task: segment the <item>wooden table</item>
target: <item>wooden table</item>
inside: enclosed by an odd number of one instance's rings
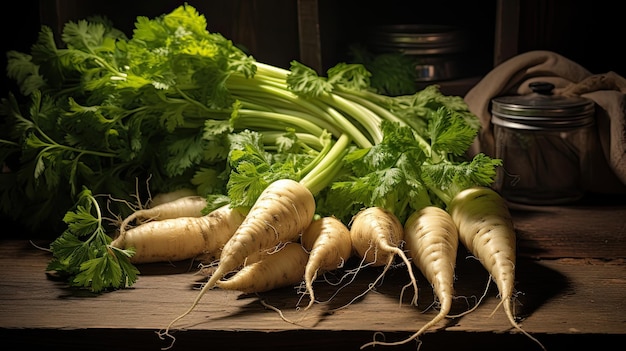
[[[518,292],[516,311],[524,329],[544,344],[548,350],[579,349],[582,342],[623,342],[626,337],[626,204],[618,203],[539,207],[511,205],[518,236],[517,288]],[[36,349],[95,350],[158,350],[171,344],[171,339],[161,340],[156,333],[189,307],[196,296],[198,284],[204,279],[192,262],[163,263],[140,266],[141,276],[132,288],[98,295],[72,290],[45,272],[51,254],[35,246],[48,246],[45,241],[6,240],[0,242],[0,264],[4,269],[0,287],[0,335],[5,343]],[[357,350],[377,332],[383,332],[388,340],[398,340],[411,334],[434,316],[432,290],[418,272],[420,292],[418,308],[407,305],[409,293],[400,306],[400,293],[409,279],[403,267],[399,266],[387,274],[383,282],[372,292],[348,306],[348,302],[366,288],[381,271],[377,269],[364,269],[357,274],[354,282],[343,289],[333,300],[329,299],[337,288],[322,282],[316,283],[317,297],[328,302],[317,304],[307,312],[296,309],[301,297],[295,288],[285,288],[257,295],[243,295],[237,292],[215,289],[208,292],[194,311],[175,324],[173,350],[243,349],[306,350]],[[498,304],[496,287],[491,284],[485,298],[476,310],[462,317],[449,319],[421,337],[422,351],[447,349],[486,350],[541,350],[530,339],[511,328]],[[457,264],[456,299],[453,312],[461,312],[472,306],[485,289],[488,277],[478,262],[461,249]],[[415,350],[417,345],[413,342],[399,347],[377,347],[376,350]],[[279,308],[292,323],[285,322],[276,311],[265,307],[263,303]]]

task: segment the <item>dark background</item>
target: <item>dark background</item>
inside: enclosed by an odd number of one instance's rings
[[[538,49],[554,51],[580,64],[593,73],[615,72],[626,76],[626,61],[622,55],[623,13],[614,1],[520,0],[518,53]],[[418,2],[407,0],[388,0],[368,6],[364,2],[355,0],[319,0],[322,40],[325,68],[345,59],[346,45],[360,38],[370,25],[381,23],[435,23],[460,25],[472,34],[473,51],[478,74],[487,73],[493,66],[493,58],[496,0],[468,1],[440,1]],[[257,59],[277,66],[288,67],[289,62],[299,56],[297,0],[189,0],[188,2],[207,17],[210,31],[220,32],[234,41],[247,47]],[[65,21],[80,19],[92,14],[102,14],[112,19],[116,26],[131,35],[136,15],[152,17],[169,12],[185,2],[174,0],[119,0],[97,1],[69,0],[19,0],[11,3],[11,8],[5,6],[0,19],[2,34],[0,67],[6,68],[5,52],[9,50],[28,51],[35,40],[42,23],[50,25],[58,32]],[[1,97],[5,95],[11,85],[2,73]]]

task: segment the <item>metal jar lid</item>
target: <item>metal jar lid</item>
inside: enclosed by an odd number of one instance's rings
[[[423,24],[404,24],[400,25],[381,25],[374,28],[370,38],[370,44],[379,51],[400,51],[407,55],[444,55],[464,52],[468,47],[468,39],[464,31],[457,27],[445,25]]]
[[[515,129],[538,130],[559,130],[586,127],[594,123],[595,104],[592,100],[581,97],[568,97],[551,94],[555,85],[545,82],[533,82],[528,85],[533,92],[527,95],[499,97],[492,99],[492,124]]]

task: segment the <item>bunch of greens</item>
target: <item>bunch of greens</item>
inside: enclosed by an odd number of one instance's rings
[[[8,75],[18,83],[21,92],[2,99],[0,110],[4,124],[0,130],[0,159],[10,170],[0,175],[0,211],[37,229],[54,221],[61,224],[58,237],[51,245],[54,257],[48,268],[68,275],[70,284],[97,291],[133,285],[137,272],[127,261],[133,250],[118,250],[109,246],[116,222],[107,228],[103,217],[125,217],[134,209],[127,204],[145,195],[137,184],[145,184],[150,193],[168,192],[182,187],[192,188],[209,200],[208,212],[227,201],[233,206],[250,207],[267,184],[281,178],[295,179],[306,185],[316,197],[318,215],[333,215],[347,223],[360,207],[384,206],[403,220],[412,212],[428,204],[445,205],[457,191],[472,185],[490,185],[500,161],[480,155],[469,161],[464,156],[479,129],[479,123],[460,97],[442,95],[435,85],[410,95],[386,96],[371,86],[369,71],[361,64],[338,64],[322,76],[295,60],[287,70],[258,62],[220,34],[208,32],[205,18],[189,5],[183,5],[172,12],[155,18],[138,17],[131,39],[100,18],[66,23],[62,36],[63,47],[56,46],[52,31],[44,26],[30,53],[8,52]]]

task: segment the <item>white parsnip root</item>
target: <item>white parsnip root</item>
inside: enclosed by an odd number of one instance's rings
[[[384,266],[383,271],[373,284],[372,283],[368,291],[374,288],[377,283],[385,274],[391,266],[396,256],[400,258],[405,263],[415,294],[413,301],[416,301],[418,294],[417,282],[412,270],[411,264],[407,256],[401,248],[404,242],[404,230],[402,225],[398,218],[391,212],[381,207],[370,207],[360,211],[355,215],[350,228],[350,232],[353,248],[358,256],[362,258],[364,263],[373,266]]]
[[[512,219],[506,201],[493,189],[486,187],[472,187],[457,194],[450,203],[448,209],[458,229],[461,243],[478,259],[488,272],[497,286],[502,305],[509,321],[513,327],[526,335],[545,349],[540,342],[525,331],[515,320],[513,308],[516,256],[516,235]]]
[[[306,290],[310,297],[309,302],[305,309],[309,309],[315,303],[315,296],[313,287],[313,283],[317,278],[319,274],[340,268],[352,256],[352,243],[349,229],[341,221],[334,217],[322,217],[312,222],[302,235],[301,239],[302,245],[308,251],[310,256],[307,263],[304,277]]]
[[[235,233],[223,248],[217,268],[195,299],[189,309],[169,323],[163,334],[169,336],[169,330],[174,324],[192,311],[206,292],[217,285],[217,282],[227,274],[240,268],[249,255],[275,247],[281,243],[297,241],[304,230],[312,222],[315,209],[315,200],[309,189],[299,182],[288,179],[281,179],[270,184],[261,194]],[[262,280],[264,277],[254,277]]]
[[[365,344],[361,348],[369,346],[384,345],[391,346],[403,344],[415,339],[444,319],[450,311],[454,294],[454,279],[455,265],[459,241],[457,229],[449,213],[439,207],[429,206],[411,214],[405,223],[404,227],[406,246],[413,262],[420,270],[432,286],[440,307],[438,314],[408,338],[395,342],[389,342],[375,341]]]
[[[204,216],[171,218],[147,222],[122,233],[111,243],[114,247],[125,249],[132,248],[136,251],[130,259],[132,263],[145,263],[169,261],[177,261],[195,258],[204,261],[213,260],[219,256],[221,248],[232,236],[245,217],[241,211],[224,206]]]
[[[196,191],[192,189],[186,188],[183,188],[169,192],[162,192],[157,194],[149,200],[148,205],[151,208],[183,198],[188,197],[193,197],[198,195]]]
[[[120,236],[124,237],[126,231],[131,224],[138,225],[150,221],[157,221],[169,219],[175,219],[183,217],[199,217],[203,215],[202,211],[207,205],[206,199],[200,196],[193,195],[191,196],[184,196],[170,201],[162,202],[166,200],[162,198],[152,207],[141,209],[134,212],[123,220],[120,226]]]
[[[225,280],[218,280],[216,284],[219,288],[227,290],[235,290],[247,293],[259,293],[300,283],[303,279],[305,268],[309,255],[299,242],[289,242],[281,247],[277,250],[260,256],[258,260],[246,265],[229,278]]]

